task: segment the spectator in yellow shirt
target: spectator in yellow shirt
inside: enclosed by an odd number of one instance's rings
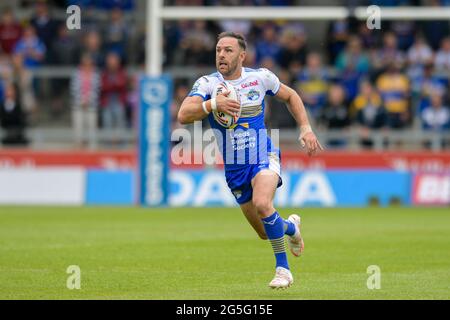
[[[391,62],[388,67],[387,71],[381,74],[377,79],[376,86],[384,102],[384,105],[387,111],[387,123],[390,128],[399,129],[405,127],[409,118],[410,98],[410,83],[408,78],[405,74],[401,73],[399,63]]]
[[[359,92],[357,96],[354,100],[351,106],[352,114],[357,123],[360,125],[360,135],[361,137],[360,142],[363,147],[369,148],[373,146],[373,141],[370,136],[370,130],[383,128],[386,124],[386,111],[383,105],[382,99],[380,95],[368,80],[363,80],[360,84]]]

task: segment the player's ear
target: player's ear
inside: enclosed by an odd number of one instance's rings
[[[240,53],[240,59],[242,63],[245,59],[246,55],[246,51],[244,50],[243,49]]]

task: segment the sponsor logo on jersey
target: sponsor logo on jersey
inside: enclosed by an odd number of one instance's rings
[[[254,80],[256,81],[252,81],[245,83],[241,84],[241,88],[245,89],[246,88],[254,86],[257,86],[258,84],[258,80]]]
[[[254,101],[259,99],[260,95],[259,91],[255,90],[256,89],[252,89],[247,93],[247,97],[250,101]]]

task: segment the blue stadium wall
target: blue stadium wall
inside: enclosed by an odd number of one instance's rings
[[[302,173],[289,171],[283,172],[283,186],[279,188],[275,200],[276,206],[289,207],[305,206],[328,207],[362,207],[371,204],[388,205],[392,203],[407,205],[411,204],[412,177],[410,173],[385,170],[354,170],[348,171],[334,170],[332,171],[313,171]],[[222,170],[199,171],[175,170],[170,173],[170,191],[169,202],[171,206],[236,206],[235,201],[225,182]],[[124,171],[86,170],[84,204],[91,205],[130,205],[135,203],[136,196],[135,192],[136,186],[134,173],[130,171]]]

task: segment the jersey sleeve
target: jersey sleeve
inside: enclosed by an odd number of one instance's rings
[[[211,94],[210,85],[209,86],[210,82],[206,77],[202,77],[198,79],[197,79],[188,95],[190,97],[194,96],[198,96],[202,97],[205,102]]]
[[[259,70],[261,74],[264,87],[265,87],[266,93],[267,95],[271,95],[272,96],[276,95],[280,87],[281,83],[279,79],[274,73],[269,70],[265,68],[264,68],[259,69]]]

